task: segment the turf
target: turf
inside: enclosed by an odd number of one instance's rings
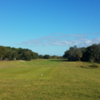
[[[89,64],[90,65],[95,63],[81,62],[68,62],[65,60],[50,60],[52,59],[47,60],[41,59],[37,59],[39,60],[25,61],[0,61],[0,100],[100,100],[100,64],[95,64],[99,66],[99,68],[88,68]],[[87,66],[83,68],[81,66]]]

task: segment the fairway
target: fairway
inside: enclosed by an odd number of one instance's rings
[[[26,61],[0,61],[0,100],[100,100],[100,64],[99,63],[95,63],[99,66],[99,68],[81,68],[81,66],[88,66],[94,63],[82,62],[69,62],[65,60],[58,60],[48,59],[50,60],[42,59],[36,59],[38,60]]]

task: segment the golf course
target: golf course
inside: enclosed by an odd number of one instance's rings
[[[67,61],[63,59],[34,59],[36,60],[26,61],[22,60],[10,61],[0,61],[0,100],[100,100],[100,64],[98,63],[75,61]],[[92,65],[96,65],[99,67],[97,68],[88,67]]]

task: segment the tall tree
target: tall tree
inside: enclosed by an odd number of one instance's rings
[[[75,46],[73,47],[69,47],[71,48],[64,53],[63,57],[68,59],[70,61],[76,61],[80,60],[82,56],[82,52],[80,48],[78,48]]]
[[[2,46],[0,46],[0,60],[3,60],[5,56],[6,49]]]
[[[100,61],[100,44],[96,45],[98,44],[94,44],[86,48],[85,52],[83,54],[82,60],[85,61],[92,61],[93,62]]]

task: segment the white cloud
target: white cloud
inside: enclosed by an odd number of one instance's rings
[[[86,44],[91,44],[93,42],[90,40],[85,41]]]
[[[91,45],[95,43],[100,43],[100,37],[99,37],[92,39],[88,39],[86,36],[86,34],[65,34],[57,33],[56,35],[52,36],[47,36],[37,39],[32,39],[27,41],[23,41],[25,42],[19,44],[23,45],[28,46],[32,45],[31,46],[35,45],[36,46],[43,45],[48,46],[52,45],[63,46],[74,46],[75,45],[80,47],[84,47],[85,45],[85,47]]]

